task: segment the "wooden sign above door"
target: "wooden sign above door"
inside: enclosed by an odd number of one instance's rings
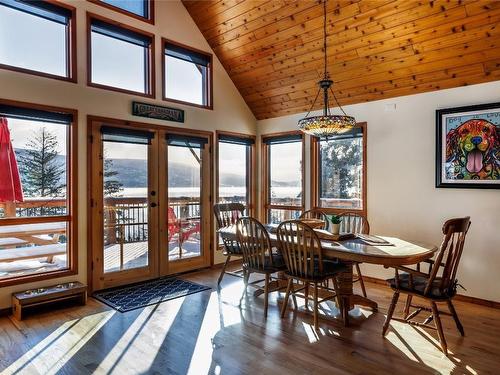
[[[137,102],[133,101],[132,104],[132,115],[138,116],[157,119],[176,122],[184,123],[184,111],[179,109],[161,106],[144,103]]]

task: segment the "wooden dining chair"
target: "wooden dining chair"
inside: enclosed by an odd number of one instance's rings
[[[251,273],[265,274],[264,299],[264,314],[267,318],[268,304],[268,299],[269,293],[279,290],[279,288],[270,290],[269,285],[272,274],[278,272],[287,270],[282,256],[280,252],[273,252],[273,248],[270,241],[269,235],[266,229],[258,220],[250,217],[241,217],[237,223],[237,236],[243,255],[243,263],[245,287],[245,294],[247,289],[249,277]]]
[[[288,283],[286,293],[281,312],[281,317],[284,318],[290,295],[298,295],[297,293],[304,290],[303,296],[307,309],[308,303],[308,290],[311,283],[313,287],[314,314],[313,321],[315,329],[318,329],[318,312],[319,304],[330,299],[337,298],[337,303],[339,296],[336,277],[339,273],[346,271],[346,267],[337,261],[323,259],[320,239],[314,230],[309,226],[301,221],[293,220],[289,220],[281,223],[278,227],[277,232],[277,236],[280,247],[287,269],[284,274],[288,279]],[[321,300],[318,297],[318,286],[331,279],[333,282],[335,293]],[[294,279],[300,282],[305,286],[300,285],[298,289],[295,289]]]
[[[443,353],[447,356],[447,346],[441,322],[440,315],[448,315],[452,316],[461,335],[464,336],[464,330],[452,302],[455,295],[458,282],[456,278],[460,259],[462,254],[466,235],[470,226],[470,217],[451,219],[445,222],[442,229],[444,237],[437,254],[434,260],[428,260],[418,264],[416,270],[401,266],[395,268],[396,273],[394,278],[387,280],[394,292],[393,298],[382,331],[384,336],[387,332],[391,319],[417,326],[429,328],[437,330],[440,343]],[[400,293],[406,294],[407,298],[402,319],[393,317],[394,312]],[[430,307],[412,304],[412,296],[417,296],[429,301]],[[430,316],[422,322],[411,320],[423,311],[431,312]],[[439,311],[437,306],[438,302],[446,302],[450,312]],[[426,263],[428,267],[427,273],[421,270],[422,263]],[[428,324],[434,319],[435,327]],[[417,309],[410,313],[412,307]],[[399,270],[404,272],[399,274]]]
[[[244,215],[245,208],[243,204],[237,203],[220,203],[213,206],[217,229],[219,229],[233,225]],[[242,277],[238,273],[232,272],[226,272],[227,265],[229,264],[231,257],[242,257],[243,255],[240,247],[238,241],[221,236],[224,248],[223,254],[227,257],[222,269],[217,283],[220,284],[225,273],[235,276]]]
[[[329,219],[326,213],[323,211],[319,209],[312,209],[305,211],[300,215],[300,219],[319,219],[324,221],[325,223],[323,229],[327,230],[329,227]]]
[[[338,215],[342,220],[340,224],[340,232],[343,233],[365,234],[369,234],[370,229],[369,224],[366,218],[358,214],[350,212],[346,212]],[[366,289],[360,267],[358,261],[352,264],[356,270],[356,274],[353,278],[353,283],[359,282],[364,297],[367,297]]]

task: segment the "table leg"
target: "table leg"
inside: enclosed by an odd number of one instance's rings
[[[345,326],[349,326],[349,311],[353,309],[355,305],[360,305],[372,308],[375,312],[377,310],[378,306],[376,302],[369,299],[365,297],[360,295],[354,294],[353,287],[353,262],[343,262],[347,269],[346,271],[341,273],[337,276],[337,280],[341,304],[339,307],[341,311]]]

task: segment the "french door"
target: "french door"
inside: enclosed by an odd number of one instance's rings
[[[96,290],[210,266],[211,262],[211,163],[211,135],[207,133],[183,133],[176,129],[139,126],[127,126],[117,121],[104,121],[95,119],[90,122],[90,142],[89,167],[90,191],[89,241],[91,248],[91,271],[92,289]]]

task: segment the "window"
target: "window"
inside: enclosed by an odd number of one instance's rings
[[[152,97],[154,93],[153,44],[154,36],[117,25],[111,21],[91,17],[89,24],[90,52],[89,85]]]
[[[351,132],[326,139],[313,139],[313,148],[315,155],[313,159],[313,186],[316,184],[314,201],[316,206],[333,211],[359,211],[366,212],[366,178],[365,174],[366,156],[366,128],[364,123]]]
[[[218,159],[217,178],[217,199],[218,203],[243,203],[249,212],[253,212],[253,205],[254,201],[253,194],[253,171],[255,147],[255,137],[242,134],[222,132],[217,132],[217,155]]]
[[[3,142],[7,141],[7,147],[0,152],[9,154],[10,164],[6,164],[4,158],[0,166],[2,181],[0,192],[0,284],[11,283],[30,280],[35,276],[51,274],[55,277],[73,273],[75,269],[75,234],[76,226],[73,200],[76,187],[76,175],[73,163],[76,143],[73,137],[76,131],[73,127],[76,122],[73,112],[56,109],[37,109],[0,102],[0,132]]]
[[[212,108],[212,55],[210,54],[177,44],[167,40],[163,40],[164,58],[164,99],[176,102],[193,105],[205,108]]]
[[[0,0],[0,66],[7,69],[31,73],[57,79],[76,81],[74,38],[73,28],[75,9],[64,5],[57,5],[46,1],[29,2],[10,0]]]
[[[90,1],[114,10],[142,20],[150,23],[154,23],[154,0],[90,0]]]
[[[301,133],[294,132],[277,135],[264,136],[262,137],[265,174],[264,192],[265,194],[264,211],[266,220],[270,223],[278,223],[284,220],[298,218],[301,212],[304,208],[303,185],[303,159],[304,151],[303,136]]]

